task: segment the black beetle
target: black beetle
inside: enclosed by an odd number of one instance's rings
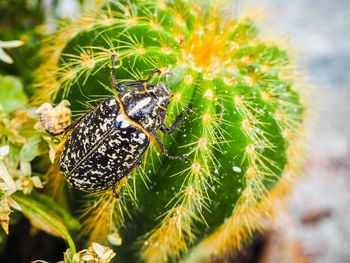
[[[60,160],[60,170],[72,186],[84,191],[93,192],[105,190],[112,186],[115,195],[119,196],[115,191],[115,184],[134,169],[141,164],[141,158],[149,146],[150,138],[154,137],[165,155],[172,159],[183,159],[187,162],[187,155],[177,156],[168,155],[156,132],[159,128],[164,134],[169,134],[175,131],[184,114],[190,107],[179,114],[170,129],[165,126],[164,121],[169,100],[173,96],[170,90],[161,82],[156,85],[147,84],[155,73],[161,74],[160,69],[155,69],[146,80],[128,81],[119,85],[116,81],[114,72],[116,54],[112,55],[112,84],[120,93],[116,96],[109,97],[91,111],[84,114],[70,125],[62,133],[49,133],[55,136],[72,130],[67,139]]]

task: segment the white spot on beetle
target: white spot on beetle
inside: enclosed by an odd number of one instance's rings
[[[121,128],[125,128],[129,126],[130,126],[130,122],[127,120],[123,114],[119,114],[117,117],[116,121],[121,123],[121,127],[120,125]]]
[[[139,137],[142,141],[146,138],[146,135],[143,133],[141,133],[140,132]]]

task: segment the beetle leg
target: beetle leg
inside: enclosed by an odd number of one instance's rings
[[[82,115],[72,123],[63,130],[63,131],[55,133],[51,132],[48,130],[46,130],[46,132],[53,136],[57,136],[62,134],[66,134],[67,132],[71,130],[85,117],[87,113],[86,113]]]
[[[146,80],[130,81],[125,82],[120,85],[117,82],[115,78],[115,58],[119,56],[116,54],[112,54],[111,58],[112,62],[112,68],[111,77],[111,81],[115,89],[119,91],[125,91],[126,89],[125,87],[138,85],[141,84],[149,82],[152,77],[155,73],[161,74],[161,71],[158,69],[154,69]]]
[[[112,54],[111,58],[112,62],[112,66],[111,79],[112,84],[116,90],[120,92],[121,91],[125,91],[125,88],[124,87],[120,87],[117,82],[115,78],[115,58],[119,56],[116,54]]]
[[[129,86],[133,86],[138,85],[149,82],[152,77],[155,73],[161,74],[161,71],[158,69],[154,69],[150,75],[146,80],[129,81],[127,81],[123,83],[122,83],[120,87],[124,89],[125,89],[125,87]]]
[[[135,169],[140,165],[142,164],[141,158],[134,167],[133,169]]]
[[[176,130],[179,123],[183,118],[182,118],[184,113],[188,111],[188,110],[192,108],[191,104],[190,106],[180,113],[176,118],[170,129],[163,123],[160,128],[160,129],[164,134],[168,134],[167,135],[172,133]]]
[[[188,156],[187,155],[173,156],[169,155],[167,151],[164,146],[160,140],[160,139],[156,133],[153,133],[154,136],[164,155],[171,159],[184,159],[186,163],[188,159]]]
[[[117,186],[117,182],[116,181],[113,187],[113,196],[117,199],[119,199],[120,195],[119,196],[119,192],[116,191]]]

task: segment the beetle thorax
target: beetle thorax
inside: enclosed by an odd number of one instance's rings
[[[130,87],[126,91],[122,92],[118,95],[120,99],[123,104],[125,112],[128,116],[130,118],[138,123],[145,129],[149,132],[153,132],[160,128],[160,127],[164,121],[165,116],[167,107],[169,103],[169,99],[173,96],[171,92],[163,83],[159,83],[159,84],[148,89],[142,85]]]
[[[160,108],[164,108],[166,110],[167,107],[169,103],[169,99],[173,97],[173,96],[170,90],[166,87],[164,83],[160,82],[159,84],[151,88],[147,89],[147,93],[151,95],[157,102],[157,104]]]

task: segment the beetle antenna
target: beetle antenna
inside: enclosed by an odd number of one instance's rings
[[[161,75],[161,71],[160,70],[156,68],[156,69],[153,70],[147,79],[142,82],[145,82],[146,83],[150,81],[153,75],[156,73],[159,75]]]

